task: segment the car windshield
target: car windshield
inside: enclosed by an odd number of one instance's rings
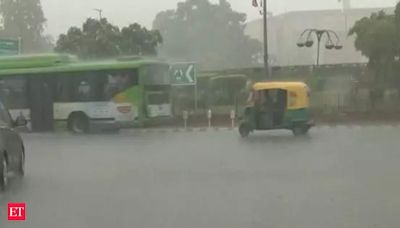
[[[0,126],[3,127],[8,127],[10,123],[10,118],[9,114],[3,104],[0,103]]]
[[[97,0],[0,0],[0,228],[61,228],[157,227],[186,228],[242,227],[307,228],[328,227],[375,228],[399,227],[400,199],[399,194],[400,152],[400,0]]]

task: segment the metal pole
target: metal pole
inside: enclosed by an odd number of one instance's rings
[[[198,85],[197,72],[195,67],[194,71],[195,77],[195,89],[194,93],[195,105],[194,103],[195,107],[195,112],[197,115],[198,107]]]
[[[208,128],[211,129],[212,125],[211,118],[212,120],[212,111],[213,110],[209,109],[207,114],[208,122]]]
[[[185,131],[187,128],[187,122],[189,115],[188,111],[183,111],[183,114],[184,126]]]
[[[236,112],[233,110],[232,110],[230,115],[231,121],[231,125],[232,129],[236,127],[235,126]]]
[[[263,0],[263,22],[264,40],[264,66],[265,70],[267,73],[267,77],[269,77],[269,59],[268,52],[269,54],[268,47],[268,23],[267,16],[268,12],[267,11],[268,9],[267,4],[267,0]]]
[[[98,12],[99,16],[99,20],[103,19],[102,18],[102,14],[103,10],[101,9],[93,9]]]
[[[18,55],[21,55],[22,51],[22,38],[20,35],[18,38]]]
[[[322,38],[323,35],[325,31],[318,31],[316,32],[317,38],[317,46],[318,44],[317,51],[317,66],[319,66],[320,62],[320,46]]]
[[[194,107],[195,105],[194,109],[196,114],[197,114],[198,108],[198,88],[196,83],[194,90]]]
[[[317,55],[317,66],[319,66],[320,51],[320,40],[318,40]]]

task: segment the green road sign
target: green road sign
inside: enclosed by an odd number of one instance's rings
[[[8,55],[18,55],[19,53],[19,42],[18,40],[6,39],[0,39],[0,54],[1,56]]]
[[[179,63],[177,64],[172,64],[170,69],[171,83],[174,85],[196,85],[197,82],[196,77],[195,63]]]

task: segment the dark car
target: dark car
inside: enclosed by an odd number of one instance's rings
[[[24,172],[25,154],[24,145],[21,137],[17,130],[17,128],[27,125],[26,119],[21,116],[14,121],[8,111],[1,102],[0,104],[0,190],[4,191],[8,183],[8,179],[10,174],[16,174],[20,176],[24,176]]]

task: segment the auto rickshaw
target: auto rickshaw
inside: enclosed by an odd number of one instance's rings
[[[271,130],[284,129],[291,130],[295,136],[307,134],[311,127],[314,126],[309,107],[310,103],[309,99],[310,93],[309,87],[304,82],[258,82],[253,85],[251,94],[248,101],[248,104],[244,111],[239,127],[239,132],[242,137],[246,137],[255,130]]]

